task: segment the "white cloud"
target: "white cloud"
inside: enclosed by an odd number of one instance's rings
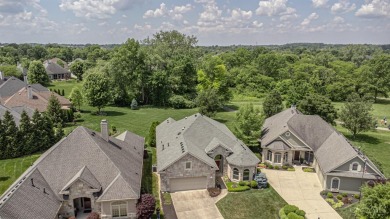
[[[287,9],[287,7],[286,5],[288,0],[268,0],[266,1],[261,1],[259,2],[259,6],[256,10],[256,14],[260,15],[264,15],[271,16],[277,15],[283,12]]]
[[[222,11],[223,10],[220,10],[215,2],[210,2],[203,6],[204,7],[204,11],[200,13],[199,21],[202,22],[211,22],[215,21],[221,17]]]
[[[254,27],[259,28],[263,26],[263,23],[261,23],[256,20],[257,21],[253,21],[252,24]]]
[[[142,25],[135,24],[134,27],[134,29],[139,30],[148,30],[152,29],[152,28],[150,24],[146,24],[142,26]]]
[[[279,14],[281,15],[280,17],[280,21],[289,21],[294,19],[298,17],[298,15],[296,13],[296,9],[289,7],[283,12]]]
[[[179,20],[183,19],[183,14],[184,14],[190,11],[193,7],[189,4],[181,6],[174,6],[172,10],[171,8],[170,10],[166,7],[165,3],[161,3],[159,8],[158,8],[154,10],[149,10],[144,13],[143,18],[147,19],[148,18],[153,18],[169,16],[174,20]]]
[[[301,24],[302,26],[306,26],[310,24],[311,22],[311,21],[315,20],[319,18],[319,15],[315,13],[311,13],[307,18],[305,18]]]
[[[159,8],[158,8],[154,10],[150,10],[146,11],[144,15],[143,14],[143,18],[152,18],[161,17],[166,15],[168,11],[166,7],[165,3],[161,3]]]
[[[352,11],[356,9],[356,5],[354,3],[352,4],[348,1],[350,0],[339,0],[339,2],[335,3],[331,8],[332,13],[347,13]]]
[[[250,19],[252,16],[252,11],[246,11],[242,10],[239,8],[237,9],[233,9],[231,12],[231,18],[235,20],[242,19]]]
[[[358,10],[355,14],[356,16],[370,18],[390,17],[390,2],[385,0],[369,0],[371,1],[366,1],[366,4],[363,4]]]
[[[344,23],[345,19],[343,17],[337,16],[333,19],[334,24],[335,23]]]
[[[328,1],[329,0],[312,0],[312,4],[314,8],[316,8],[325,7]]]

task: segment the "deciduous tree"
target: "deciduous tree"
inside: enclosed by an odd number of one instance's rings
[[[390,183],[383,184],[377,184],[373,187],[365,186],[362,189],[362,196],[360,202],[356,208],[355,213],[359,218],[371,219],[386,218],[390,218]]]
[[[373,118],[371,113],[372,109],[372,103],[359,97],[357,94],[352,94],[344,105],[341,109],[340,114],[340,118],[343,123],[341,124],[352,133],[354,137],[359,133],[368,130],[373,127]]]
[[[319,116],[327,122],[333,124],[331,125],[335,125],[335,120],[337,117],[337,112],[334,106],[332,105],[331,100],[326,97],[319,94],[313,93],[311,93],[298,102],[297,107],[302,113],[309,115],[317,115]]]
[[[263,113],[266,118],[270,117],[282,111],[284,107],[283,105],[282,98],[282,97],[278,91],[274,90],[275,91],[271,91],[265,98],[263,104]]]
[[[30,84],[38,83],[44,86],[50,85],[49,84],[50,80],[43,65],[41,61],[33,61],[29,64],[28,75],[28,80]]]
[[[260,113],[260,110],[254,107],[252,103],[241,106],[236,114],[236,118],[235,122],[236,132],[238,134],[239,138],[243,139],[244,142],[249,145],[257,145],[257,138],[260,136],[261,128],[263,124],[263,118]]]
[[[85,81],[83,85],[83,89],[85,96],[87,102],[90,106],[97,107],[98,111],[99,115],[100,113],[102,108],[108,104],[110,102],[111,98],[110,87],[110,83],[109,78],[102,73],[98,72],[91,72],[85,79]]]
[[[200,91],[197,98],[196,99],[196,103],[199,108],[199,113],[203,114],[210,117],[214,116],[218,110],[222,107],[222,103],[218,95],[216,90],[211,88],[208,88],[208,89]]]
[[[79,111],[80,111],[80,108],[83,103],[83,97],[81,92],[79,88],[75,87],[76,88],[73,88],[69,97],[69,99],[74,106],[77,106]]]

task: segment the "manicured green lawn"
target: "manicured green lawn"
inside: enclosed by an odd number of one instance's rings
[[[355,139],[352,136],[346,129],[338,125],[336,128],[348,138],[354,146],[361,147],[361,150],[374,162],[376,160],[380,162],[384,173],[386,177],[390,177],[390,132],[388,131],[373,130],[359,134],[357,135]]]
[[[354,219],[356,218],[354,212],[357,206],[357,203],[355,203],[345,208],[340,208],[336,210],[343,219]]]
[[[52,81],[50,86],[47,88],[52,89],[59,89],[62,91],[63,88],[64,90],[66,99],[69,95],[70,95],[71,91],[74,87],[82,88],[82,82],[78,82],[74,79],[70,79],[72,80],[62,81]]]
[[[33,155],[12,159],[0,160],[0,196],[5,192],[12,183],[40,156],[38,153],[37,155]]]
[[[223,217],[226,219],[249,219],[253,218],[264,219],[278,219],[278,212],[283,206],[287,204],[271,186],[270,188],[263,190],[251,190],[243,192],[232,193],[228,193],[227,196],[222,199],[216,204]]]

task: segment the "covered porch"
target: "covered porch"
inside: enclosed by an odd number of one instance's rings
[[[287,165],[298,165],[302,164],[311,165],[314,159],[314,154],[310,149],[304,148],[297,148],[291,147],[282,141],[275,141],[266,148],[263,148],[262,158],[262,162],[267,162],[273,165],[280,165],[278,166]]]

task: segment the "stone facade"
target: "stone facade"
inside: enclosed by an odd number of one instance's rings
[[[257,172],[256,167],[250,166],[243,167],[237,166],[230,164],[228,166],[228,173],[227,175],[231,181],[236,182],[242,181],[244,180],[243,177],[244,170],[248,169],[249,171],[249,180],[252,180],[253,178],[253,174]],[[234,179],[233,176],[233,172],[234,168],[237,168],[239,172],[239,177],[238,179]]]
[[[74,216],[74,212],[75,207],[74,204],[74,200],[80,198],[89,198],[91,201],[91,208],[92,212],[100,212],[100,204],[95,202],[96,199],[93,195],[94,192],[99,192],[95,190],[97,189],[91,189],[88,184],[86,184],[80,180],[78,180],[70,186],[69,191],[69,199],[64,201],[59,212],[59,214],[64,215],[62,216],[67,217]]]
[[[111,205],[115,202],[119,202],[117,201],[104,201],[106,202],[101,202],[101,219],[111,219],[112,217],[112,210]],[[124,200],[120,202],[125,202],[127,205],[127,217],[125,218],[132,219],[136,219],[136,206],[137,200]]]
[[[194,177],[207,176],[207,188],[215,188],[215,168],[214,168],[200,160],[188,154],[183,157],[167,168],[166,170],[159,173],[161,181],[160,188],[162,192],[170,192],[170,178],[190,177]],[[192,166],[191,170],[185,170],[185,164],[188,160],[192,162]]]
[[[221,155],[223,155],[222,156],[223,169],[218,171],[221,173],[223,174],[221,175],[227,176],[228,174],[228,163],[226,159],[230,154],[231,153],[224,148],[220,146],[218,146],[213,150],[208,153],[208,154],[211,158],[215,159],[216,156]]]

